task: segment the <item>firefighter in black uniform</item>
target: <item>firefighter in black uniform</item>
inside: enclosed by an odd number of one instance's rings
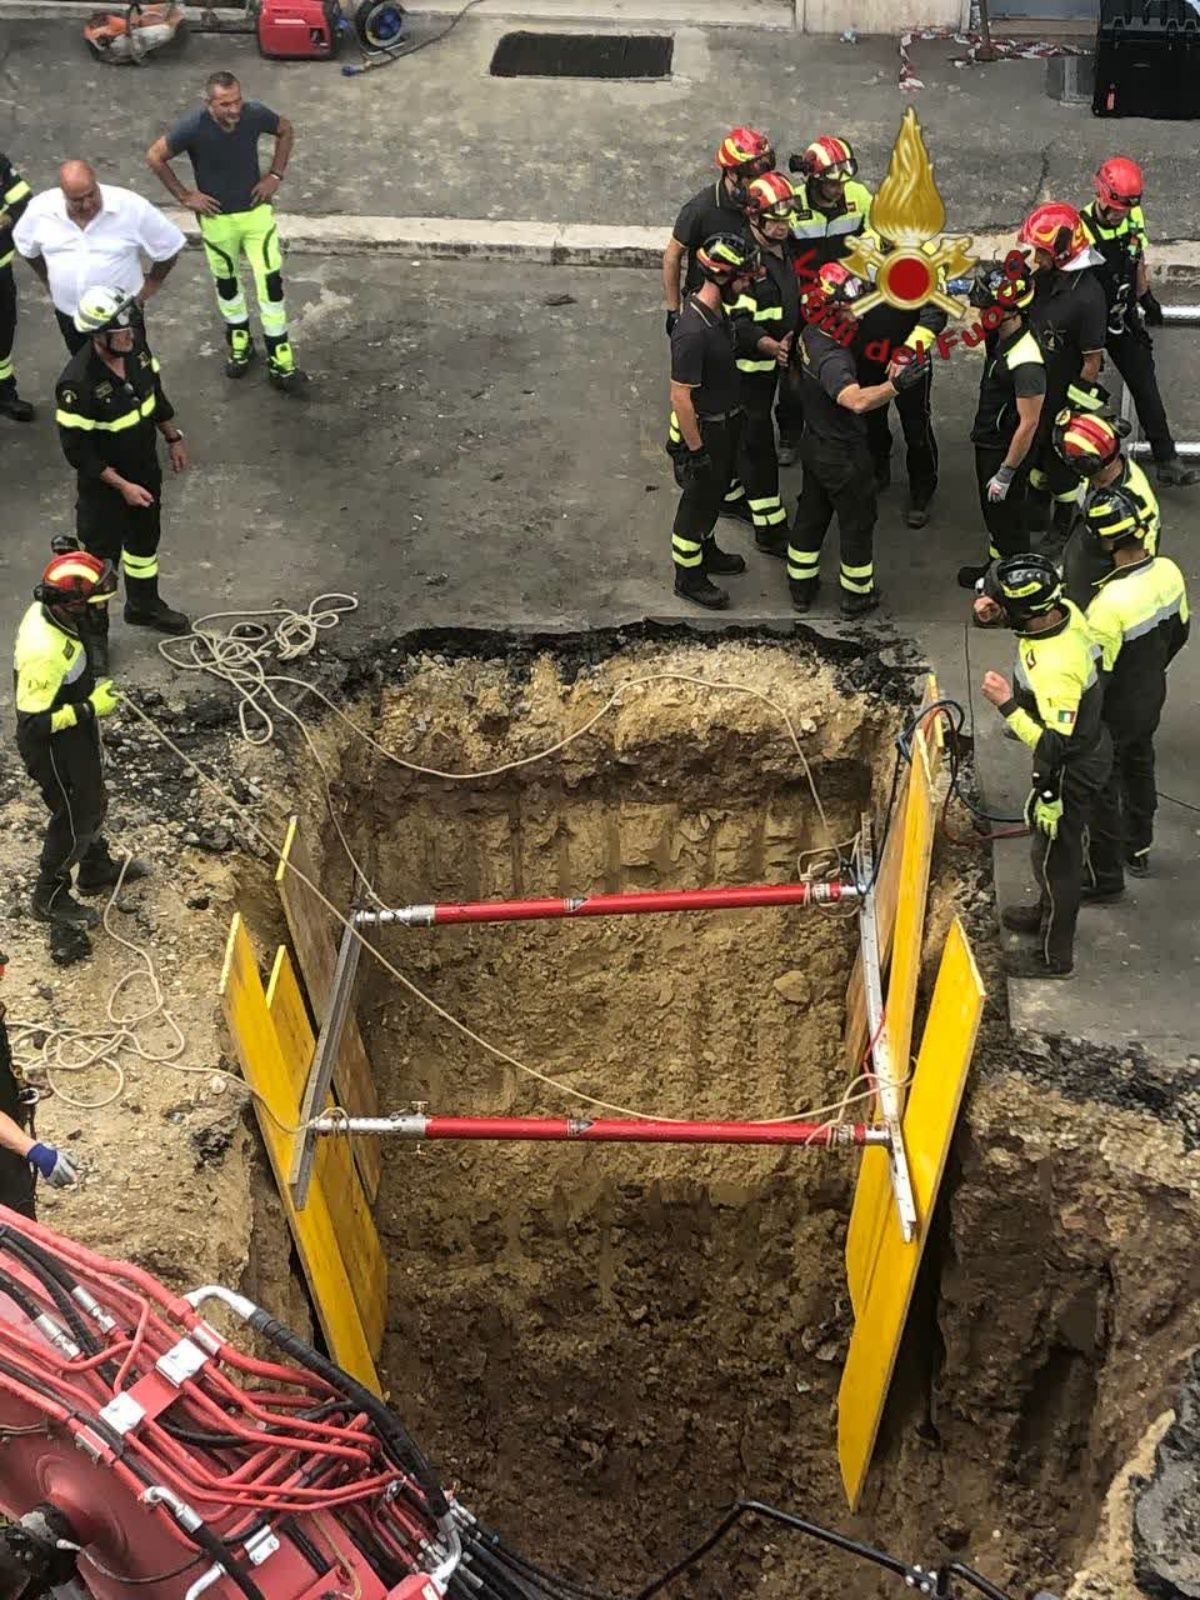
[[[903,388],[895,403],[905,442],[909,497],[903,520],[913,529],[925,526],[938,481],[938,449],[932,423],[933,347],[949,321],[947,311],[932,302],[907,310],[885,302],[860,317],[857,347],[859,383],[867,388],[895,375],[903,362],[922,359],[923,380]],[[892,438],[887,406],[867,413],[868,437],[878,491],[887,488],[891,481]],[[891,242],[866,228],[872,246],[885,256],[895,248]]]
[[[34,406],[18,394],[12,358],[17,316],[17,294],[13,271],[14,251],[12,231],[28,204],[32,194],[30,186],[14,169],[7,155],[0,151],[0,414],[19,422],[30,422],[35,414]]]
[[[40,1174],[54,1187],[66,1187],[78,1182],[78,1173],[67,1155],[35,1138],[33,1131],[33,1115],[38,1096],[26,1084],[18,1066],[14,1063],[5,1021],[7,1007],[0,999],[0,1204],[36,1221],[35,1198],[36,1174]],[[4,978],[8,957],[0,951],[0,979]]]
[[[985,334],[985,359],[971,438],[975,451],[975,467],[981,513],[988,535],[988,559],[980,565],[965,565],[958,570],[957,582],[972,590],[994,560],[1024,552],[1029,544],[1025,513],[1032,450],[1039,431],[1046,390],[1045,365],[1041,347],[1029,328],[1026,314],[1033,297],[1033,284],[1018,251],[1006,262],[984,262],[977,265],[969,296],[971,305],[982,311],[994,307],[1005,313],[1002,321]]]
[[[718,180],[699,191],[681,209],[662,259],[663,290],[666,308],[665,327],[669,338],[679,317],[683,296],[694,292],[704,280],[696,255],[706,240],[719,234],[744,236],[748,243],[752,240],[744,206],[749,182],[774,168],[775,153],[768,135],[744,125],[731,130],[717,151]],[[743,482],[735,472],[727,488],[721,514],[749,524],[753,523]],[[671,440],[676,445],[681,444],[675,419],[671,422]],[[686,267],[681,291],[681,270],[686,255]]]
[[[1062,556],[1064,589],[1068,598],[1085,612],[1093,597],[1096,585],[1113,570],[1113,526],[1125,515],[1114,511],[1110,503],[1117,490],[1123,492],[1137,509],[1139,536],[1145,554],[1156,555],[1161,531],[1159,502],[1141,466],[1121,452],[1121,441],[1128,431],[1128,424],[1103,412],[1074,412],[1065,407],[1055,420],[1051,441],[1060,459],[1081,481],[1077,504],[1080,515]]]
[[[799,284],[792,264],[793,244],[789,234],[794,188],[785,175],[774,171],[753,180],[748,186],[745,205],[751,239],[759,252],[762,271],[746,288],[731,308],[744,418],[739,457],[739,477],[745,486],[758,550],[784,560],[787,548],[787,517],[780,495],[773,415],[778,374],[788,366],[800,318]]]
[[[729,595],[710,580],[712,575],[734,575],[745,571],[745,558],[719,549],[712,534],[737,458],[742,427],[741,378],[736,363],[733,326],[727,313],[759,271],[756,249],[740,235],[718,234],[701,245],[694,255],[703,279],[700,288],[688,298],[671,335],[671,371],[672,437],[668,445],[682,490],[674,521],[672,544],[676,594],[713,610],[729,605]]]
[[[109,602],[117,586],[114,565],[84,551],[56,554],[47,566],[18,630],[14,666],[18,751],[51,813],[40,858],[40,869],[31,904],[36,919],[80,930],[96,926],[98,913],[72,898],[71,871],[78,864],[80,892],[97,893],[117,883],[119,872],[101,832],[108,806],[97,721],[113,713],[120,701],[108,677],[97,682],[83,640],[86,613]],[[144,877],[148,869],[136,859],[125,866],[125,881]]]
[[[797,186],[791,233],[798,246],[793,256],[802,287],[811,282],[824,264],[844,258],[849,241],[869,226],[872,192],[857,179],[858,165],[849,141],[838,136],[821,135],[799,153],[789,156],[789,170],[804,180]],[[800,373],[794,365],[785,372],[776,413],[779,430],[779,465],[791,466],[797,459],[803,426]]]
[[[1156,465],[1158,482],[1170,486],[1186,486],[1200,481],[1200,471],[1185,466],[1178,457],[1158,386],[1152,340],[1145,326],[1162,324],[1162,308],[1150,289],[1146,262],[1147,234],[1141,205],[1143,186],[1141,168],[1127,157],[1114,157],[1102,164],[1094,177],[1095,199],[1083,207],[1081,215],[1089,241],[1104,261],[1095,271],[1104,288],[1108,304],[1107,351],[1128,388]]]
[[[1025,220],[1017,241],[1034,252],[1034,298],[1029,310],[1029,321],[1041,345],[1046,363],[1047,388],[1036,452],[1030,471],[1030,525],[1047,527],[1050,499],[1055,501],[1054,525],[1056,535],[1065,538],[1071,524],[1078,483],[1054,453],[1050,436],[1055,415],[1067,404],[1077,409],[1103,409],[1108,395],[1098,383],[1106,337],[1107,305],[1103,288],[1091,267],[1101,259],[1090,245],[1077,210],[1056,201],[1037,207]]]
[[[1000,673],[989,671],[982,680],[983,695],[996,707],[1012,732],[1033,751],[1032,787],[1026,812],[1032,834],[1032,864],[1040,898],[1032,905],[1005,908],[1001,918],[1006,929],[1039,937],[1039,947],[1028,959],[1009,963],[1012,976],[1064,978],[1073,971],[1074,937],[1083,884],[1086,833],[1097,796],[1108,779],[1112,760],[1111,740],[1101,714],[1103,692],[1093,640],[1081,612],[1063,596],[1059,574],[1047,557],[1022,553],[996,562],[988,571],[975,604],[976,617],[984,626],[1006,625],[1018,635],[1015,687]]]
[[[874,580],[873,537],[877,508],[865,414],[892,401],[907,385],[924,381],[920,362],[909,363],[892,379],[865,389],[858,381],[856,360],[851,348],[856,335],[852,303],[865,292],[865,284],[837,261],[820,268],[817,284],[802,296],[804,322],[799,341],[804,419],[802,445],[803,481],[787,551],[789,585],[793,609],[807,613],[818,590],[821,549],[833,515],[837,514],[841,544],[839,578],[842,616],[857,617],[874,609],[881,599]]]
[[[1113,769],[1092,816],[1089,851],[1093,886],[1083,894],[1093,900],[1116,899],[1124,890],[1124,870],[1139,878],[1148,875],[1156,801],[1154,740],[1166,697],[1168,666],[1189,637],[1189,614],[1185,583],[1178,565],[1146,550],[1140,505],[1127,490],[1110,491],[1109,520],[1100,536],[1111,552],[1112,569],[1097,582],[1085,614],[1088,627],[1101,652],[1101,667],[1107,674],[1102,711],[1114,744]]]
[[[176,635],[188,632],[188,617],[168,606],[159,595],[162,474],[156,445],[162,434],[174,473],[185,471],[188,459],[182,433],[175,424],[175,411],[163,390],[158,359],[150,352],[136,317],[134,302],[105,287],[85,292],[75,318],[77,328],[91,337],[66,365],[56,388],[56,417],[62,449],[77,476],[76,533],[84,548],[125,571],[125,623]],[[107,612],[95,619],[94,637],[87,641],[97,673],[107,672]]]

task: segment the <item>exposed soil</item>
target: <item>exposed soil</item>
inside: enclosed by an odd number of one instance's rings
[[[534,1559],[625,1589],[666,1565],[709,1526],[723,1501],[749,1491],[933,1565],[947,1549],[1021,1595],[1043,1585],[1077,1600],[1131,1600],[1138,1479],[1118,1476],[1173,1400],[1199,1334],[1200,1080],[1133,1052],[1110,1058],[1068,1040],[1012,1039],[1006,1029],[989,882],[978,853],[938,847],[925,983],[951,914],[965,914],[992,995],[967,1108],[862,1515],[846,1517],[837,1480],[832,1407],[849,1329],[841,1255],[854,1170],[842,1155],[563,1147],[387,1147],[379,1215],[392,1263],[391,1327],[383,1358],[394,1401],[470,1504]],[[861,810],[886,798],[890,747],[915,674],[853,640],[819,653],[803,642],[719,641],[685,648],[649,629],[640,640],[508,641],[429,636],[342,663],[323,652],[306,667],[403,758],[459,771],[521,759],[579,725],[621,678],[663,667],[756,684],[792,714],[830,820],[826,835],[780,723],[761,701],[669,683],[638,691],[559,758],[465,786],[403,773],[332,725],[318,732],[343,826],[386,902],[784,879],[800,854],[852,836]],[[729,913],[723,916],[381,933],[381,946],[424,990],[483,1035],[560,1082],[621,1106],[658,1114],[772,1116],[836,1098],[845,1083],[837,1043],[854,926],[816,912]],[[217,804],[143,733],[127,723],[114,750],[114,831],[159,868],[113,923],[153,949],[195,1076],[128,1059],[125,1095],[95,1112],[47,1101],[40,1126],[86,1162],[83,1191],[42,1197],[45,1220],[182,1285],[213,1278],[239,1284],[295,1324],[305,1320],[280,1214],[239,1089],[210,1070],[227,1064],[214,997],[225,931],[236,902],[267,960],[282,931],[268,867],[236,808]],[[587,1107],[470,1046],[366,960],[358,1004],[385,1107],[585,1114]],[[92,963],[54,969],[21,901],[40,819],[10,768],[2,798],[9,1012],[77,1023],[96,1018],[129,958],[100,935]],[[230,707],[217,697],[150,709],[276,838],[292,808],[319,829],[325,806],[312,765],[295,751],[250,751],[230,734]],[[778,1596],[892,1595],[859,1565],[759,1533],[738,1535],[707,1569],[720,1593],[751,1582]],[[327,823],[320,831],[326,888],[346,903],[352,877]],[[112,1079],[97,1070],[64,1081],[84,1098],[103,1096]],[[1158,1519],[1185,1546],[1186,1519]]]

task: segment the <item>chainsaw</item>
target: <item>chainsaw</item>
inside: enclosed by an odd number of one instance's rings
[[[84,36],[95,57],[111,64],[141,64],[148,54],[168,43],[174,38],[185,18],[184,6],[172,0],[165,4],[141,5],[136,0],[123,12],[95,12],[84,26]]]

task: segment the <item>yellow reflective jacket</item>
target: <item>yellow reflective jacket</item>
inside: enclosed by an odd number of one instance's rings
[[[81,638],[54,622],[41,602],[35,601],[24,614],[17,635],[14,658],[14,685],[19,740],[36,742],[95,721],[89,697],[96,683]]]
[[[1064,620],[1048,632],[1019,636],[1013,698],[999,709],[1009,727],[1034,753],[1033,782],[1039,790],[1058,790],[1063,767],[1091,756],[1102,739],[1102,692],[1097,645],[1081,612],[1071,601],[1063,600]]]

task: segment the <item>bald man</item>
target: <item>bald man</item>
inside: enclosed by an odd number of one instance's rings
[[[73,327],[75,313],[83,290],[104,286],[136,297],[141,306],[157,293],[186,243],[184,233],[147,200],[128,189],[101,183],[90,163],[71,159],[60,167],[58,187],[41,192],[30,201],[13,232],[14,245],[49,292],[65,342],[73,354],[89,341]]]

